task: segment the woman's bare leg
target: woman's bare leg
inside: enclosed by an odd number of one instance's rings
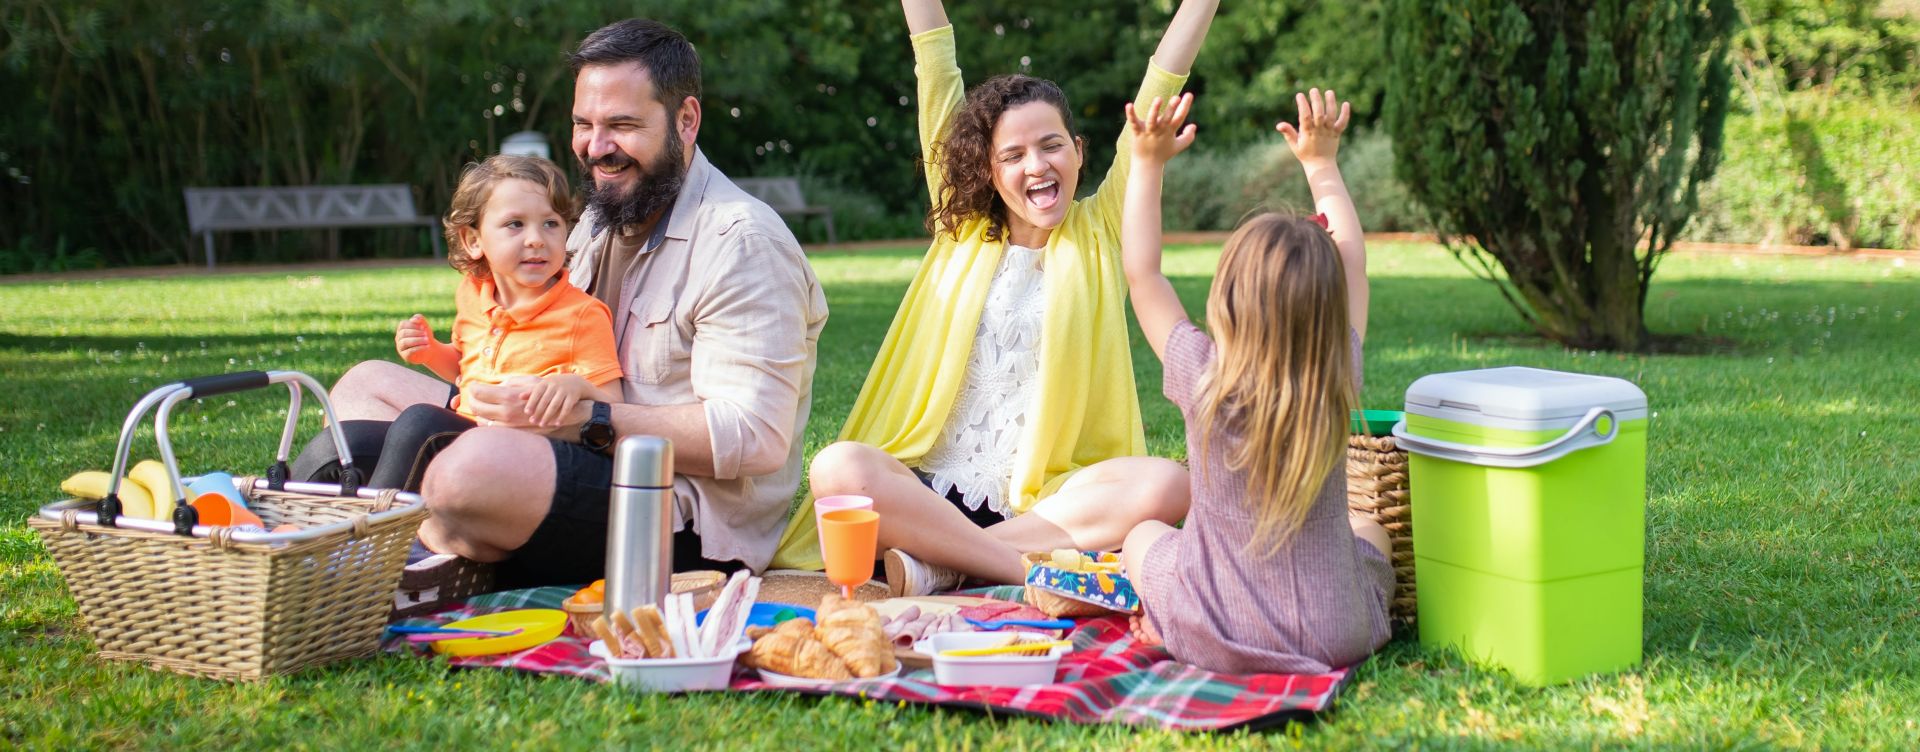
[[[1189,477],[1184,467],[1170,460],[1150,457],[1124,457],[1103,461],[1079,470],[1059,491],[1035,505],[1028,513],[988,528],[995,537],[1021,551],[1044,551],[1060,548],[1076,548],[1086,550],[1111,550],[1121,546],[1127,535],[1143,522],[1156,521],[1169,525],[1182,521],[1190,505]]]
[[[878,548],[898,548],[918,559],[991,582],[1012,584],[1023,581],[1025,571],[1020,551],[978,527],[945,498],[925,486],[906,466],[878,448],[856,442],[840,442],[822,449],[810,464],[810,485],[815,498],[843,494],[870,496],[881,519]]]

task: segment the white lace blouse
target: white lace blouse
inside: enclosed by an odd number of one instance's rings
[[[1004,516],[1009,516],[1008,493],[1014,456],[1023,434],[1037,376],[1041,329],[1045,303],[1041,250],[1008,244],[989,289],[967,365],[966,378],[937,440],[919,463],[919,470],[929,476],[931,488],[944,496],[958,488],[968,509],[977,510],[983,505]]]

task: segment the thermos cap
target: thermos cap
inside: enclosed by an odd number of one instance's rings
[[[650,488],[665,488],[672,486],[673,466],[672,442],[660,437],[641,435],[631,435],[621,439],[615,447],[612,480],[614,486]]]

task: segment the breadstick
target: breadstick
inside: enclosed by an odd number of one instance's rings
[[[669,594],[663,600],[662,616],[671,647],[675,656],[685,658],[694,658],[701,657],[695,650],[695,645],[691,644],[682,615],[682,603],[676,594]]]
[[[712,655],[702,650],[698,643],[697,609],[695,608],[692,593],[680,593],[671,596],[679,600],[680,604],[678,611],[682,621],[681,630],[688,644],[689,655],[705,658]]]

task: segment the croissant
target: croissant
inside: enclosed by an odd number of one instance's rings
[[[815,631],[822,642],[845,662],[854,676],[862,678],[874,677],[894,670],[897,666],[891,640],[886,636],[880,616],[871,606],[854,601],[845,601],[836,595],[827,595],[817,613],[820,622]]]
[[[845,662],[815,636],[813,623],[803,618],[796,618],[782,623],[777,627],[762,634],[756,639],[746,657],[746,662],[750,666],[790,676],[839,680],[853,678]]]

